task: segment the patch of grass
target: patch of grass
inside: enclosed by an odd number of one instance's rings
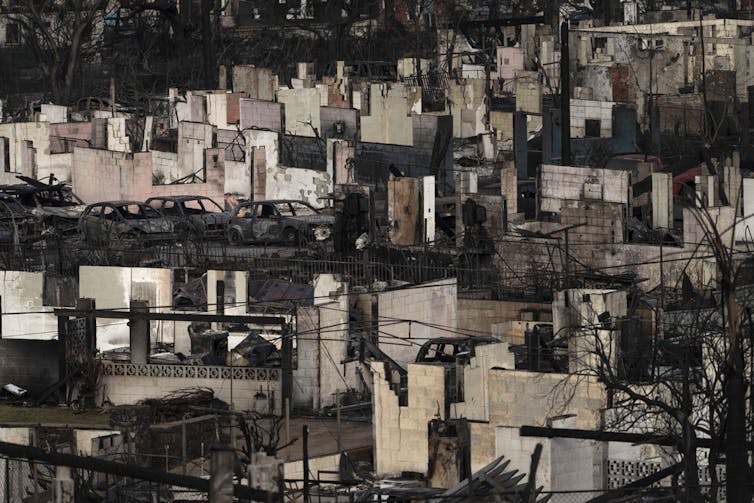
[[[44,407],[27,407],[2,404],[0,407],[0,425],[5,424],[48,424],[99,425],[105,427],[109,426],[109,415],[95,410],[76,413],[69,407],[56,407],[52,406]]]

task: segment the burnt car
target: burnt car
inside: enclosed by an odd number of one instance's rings
[[[193,238],[204,238],[223,237],[230,216],[219,204],[209,197],[192,195],[183,195],[179,196],[162,196],[149,198],[144,203],[159,211],[173,223],[174,230],[178,236],[189,236]]]
[[[173,224],[160,212],[142,202],[134,201],[113,201],[95,203],[88,206],[81,215],[78,224],[78,230],[82,241],[91,244],[113,244],[122,243],[127,245],[144,243],[169,239],[174,237]]]
[[[30,242],[39,236],[38,221],[31,211],[20,204],[13,196],[0,192],[0,245],[15,245]]]
[[[19,205],[31,212],[41,225],[42,229],[54,228],[58,233],[63,235],[75,232],[78,220],[86,206],[71,190],[66,183],[47,183],[24,176],[17,176],[24,183],[5,185],[0,185],[0,191],[7,197],[15,199]]]
[[[233,209],[227,228],[227,238],[230,243],[236,245],[253,242],[297,244],[308,241],[324,241],[330,238],[335,221],[335,217],[324,213],[305,202],[292,200],[267,200],[246,202],[238,205]]]

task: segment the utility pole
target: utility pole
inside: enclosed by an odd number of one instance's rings
[[[728,382],[726,390],[726,397],[728,409],[726,429],[726,493],[728,503],[750,503],[749,491],[748,462],[746,447],[745,418],[746,413],[745,406],[744,364],[742,350],[741,316],[742,312],[741,307],[736,301],[734,283],[730,280],[733,276],[732,271],[727,271],[724,281],[727,285],[725,298],[727,306],[729,338],[728,372]]]
[[[303,497],[304,503],[309,503],[310,501],[309,487],[310,483],[309,478],[309,457],[308,448],[309,426],[304,424],[303,429],[302,442],[303,466]]]
[[[561,146],[561,165],[568,166],[572,163],[570,139],[570,80],[569,31],[568,20],[564,20],[561,25],[561,51],[560,74],[560,106]]]

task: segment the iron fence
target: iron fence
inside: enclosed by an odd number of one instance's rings
[[[376,289],[403,284],[417,284],[446,279],[457,278],[459,292],[493,299],[512,298],[543,300],[551,298],[553,291],[563,284],[562,274],[549,268],[518,270],[505,266],[496,267],[488,260],[473,254],[455,256],[426,249],[407,251],[382,249],[369,251],[359,256],[345,256],[334,259],[332,253],[323,252],[312,256],[307,255],[304,248],[297,250],[263,247],[228,247],[221,244],[197,242],[181,242],[130,249],[96,247],[75,242],[47,240],[28,245],[0,245],[0,268],[5,270],[36,271],[75,276],[80,266],[109,266],[187,268],[249,271],[251,279],[262,279],[272,277],[287,279],[294,282],[307,283],[317,274],[327,273],[338,274],[355,285]]]

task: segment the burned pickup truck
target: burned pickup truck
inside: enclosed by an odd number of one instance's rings
[[[251,242],[278,243],[283,243],[291,245],[301,244],[308,241],[325,241],[330,238],[335,220],[334,216],[325,214],[321,211],[302,201],[286,200],[247,201],[235,207],[231,214],[227,229],[227,239],[233,246]]]

